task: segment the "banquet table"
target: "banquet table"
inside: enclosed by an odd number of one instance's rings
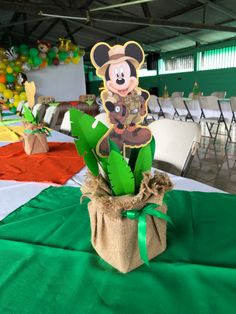
[[[174,226],[168,225],[167,232],[167,250],[152,260],[149,267],[144,265],[127,274],[120,273],[100,258],[91,246],[90,239],[90,226],[87,208],[88,198],[81,203],[81,193],[80,188],[87,170],[85,166],[80,172],[76,174],[62,186],[39,182],[20,182],[12,180],[0,180],[0,221],[0,264],[1,269],[0,282],[0,303],[1,313],[11,314],[40,313],[56,314],[99,313],[104,314],[153,313],[209,314],[234,313],[236,306],[235,296],[236,282],[236,258],[235,241],[236,197],[196,181],[181,177],[169,175],[175,187],[165,195],[165,202]],[[73,138],[52,130],[52,135],[48,141],[73,142]],[[1,143],[2,147],[8,143]]]

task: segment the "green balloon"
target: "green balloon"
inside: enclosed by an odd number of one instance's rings
[[[65,59],[66,59],[68,55],[67,52],[61,51],[60,51],[58,55],[59,56],[59,60],[61,61],[65,61]]]
[[[22,44],[21,46],[20,44],[19,51],[21,55],[23,55],[27,56],[29,53],[29,47],[26,45]]]
[[[52,59],[56,57],[56,52],[52,49],[50,49],[47,56],[48,56],[48,58]]]
[[[40,66],[42,62],[42,58],[37,56],[33,58],[34,67],[35,66],[37,67]]]
[[[35,48],[30,48],[29,52],[30,56],[34,58],[34,57],[38,56],[38,50]]]
[[[15,78],[13,74],[6,74],[6,79],[8,83],[13,83],[15,80]]]
[[[53,59],[52,58],[48,58],[48,65],[52,65],[53,61]]]
[[[14,66],[14,72],[19,73],[21,70],[19,66]]]
[[[77,57],[78,55],[78,50],[77,50],[73,52],[73,57]]]

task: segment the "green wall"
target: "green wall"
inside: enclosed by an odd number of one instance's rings
[[[236,68],[227,68],[229,69],[224,69],[201,71],[187,72],[181,73],[160,75],[140,78],[139,86],[143,88],[148,90],[153,87],[158,87],[159,91],[160,97],[166,84],[170,95],[174,91],[184,91],[184,95],[186,98],[192,90],[195,81],[197,81],[200,88],[204,95],[208,95],[215,91],[227,91],[226,97],[236,96]],[[165,54],[162,54],[162,57],[181,56],[189,54],[193,54],[196,60],[197,52],[212,49],[225,47],[236,44],[236,40],[230,40],[223,42],[217,43],[210,45],[206,45],[203,47],[199,47],[187,49],[179,51],[169,52]],[[97,94],[98,96],[99,92],[98,88],[102,81],[91,81],[87,84],[89,84],[90,92]]]

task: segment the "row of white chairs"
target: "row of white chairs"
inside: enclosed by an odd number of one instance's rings
[[[213,92],[209,95],[211,96],[215,96],[222,99],[223,98],[225,98],[227,93],[226,91],[217,91]],[[171,95],[172,99],[174,97],[182,97],[184,96],[184,92],[180,92],[176,91],[172,93]],[[188,98],[192,98],[193,96],[193,92],[190,92],[188,96]],[[200,95],[203,96],[203,92],[201,92]]]
[[[182,97],[173,97],[167,101],[158,97],[154,95],[151,95],[148,103],[149,111],[149,115],[146,121],[152,119],[153,121],[162,117],[167,118],[165,117],[181,120],[187,121],[204,122],[206,125],[210,135],[210,137],[213,137],[212,130],[213,126],[216,125],[216,130],[213,143],[215,144],[217,137],[220,124],[223,123],[225,127],[227,136],[226,143],[226,148],[228,143],[228,142],[232,142],[231,135],[232,129],[233,131],[233,126],[236,122],[236,97],[231,97],[229,101],[231,113],[230,111],[226,117],[223,110],[220,99],[215,96],[209,96],[201,97],[197,100],[194,101],[195,110],[192,112],[191,107],[193,101],[189,101],[189,100]],[[172,114],[170,114],[170,104],[172,107]],[[166,104],[168,105],[168,109],[166,108]]]

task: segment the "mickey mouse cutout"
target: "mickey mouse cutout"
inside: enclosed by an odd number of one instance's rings
[[[104,82],[105,90],[100,94],[111,126],[109,130],[99,142],[97,146],[97,153],[102,156],[107,156],[109,153],[109,138],[117,144],[120,150],[123,150],[124,145],[128,147],[140,147],[145,145],[150,142],[152,136],[150,130],[146,127],[139,125],[143,120],[147,113],[147,101],[150,93],[138,87],[139,82],[137,72],[140,68],[144,60],[144,53],[140,45],[132,40],[122,45],[110,46],[103,42],[98,43],[92,48],[90,56],[93,64],[95,66],[97,75],[101,77]]]

